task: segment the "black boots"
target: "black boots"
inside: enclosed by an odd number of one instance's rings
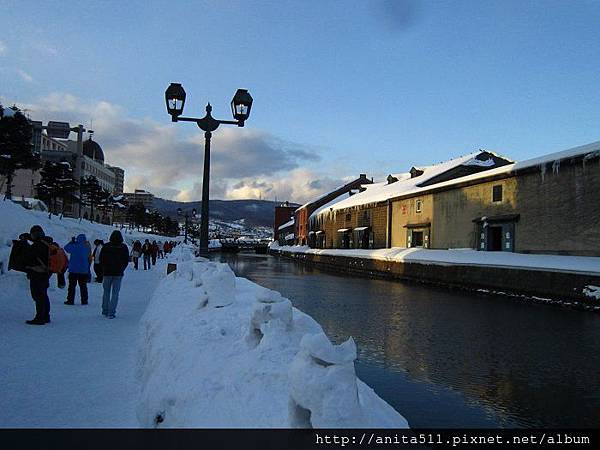
[[[31,325],[45,325],[47,322],[45,320],[37,319],[39,318],[35,318],[31,320],[27,320],[25,323]],[[49,323],[49,318],[48,321]]]

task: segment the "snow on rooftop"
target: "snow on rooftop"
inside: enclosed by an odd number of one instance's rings
[[[281,230],[293,225],[294,225],[295,221],[293,218],[291,220],[285,223],[278,227],[278,230]]]
[[[466,162],[470,161],[482,152],[478,151],[445,162],[434,165],[420,167],[419,170],[423,170],[424,174],[410,179],[410,174],[400,173],[398,176],[394,175],[399,181],[390,184],[384,183],[372,186],[365,191],[354,195],[347,199],[336,203],[331,207],[334,211],[359,205],[369,204],[373,204],[396,197],[407,191],[413,190],[426,181]]]
[[[334,211],[357,206],[373,204],[404,195],[409,195],[427,191],[433,188],[445,187],[468,181],[474,180],[505,173],[513,173],[528,168],[545,165],[549,163],[553,163],[553,170],[558,170],[560,161],[582,155],[587,159],[594,157],[600,157],[600,141],[592,143],[510,164],[438,183],[429,186],[419,187],[422,183],[458,165],[473,165],[472,161],[481,151],[475,152],[437,165],[420,167],[425,172],[420,176],[413,178],[401,180],[392,184],[378,183],[371,186],[366,190],[332,206]],[[490,150],[482,150],[488,153],[500,156]],[[482,163],[488,165],[487,161],[479,161],[478,166]]]
[[[349,193],[346,192],[336,197],[329,202],[323,205],[317,209],[310,215],[309,220],[309,221],[313,219],[319,215],[322,211],[326,211],[327,210],[335,204],[345,199],[350,197]],[[358,194],[353,194],[356,195]]]

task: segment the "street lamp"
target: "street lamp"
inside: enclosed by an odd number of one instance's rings
[[[171,83],[165,92],[165,98],[167,111],[171,116],[172,122],[184,121],[195,122],[205,133],[205,145],[203,175],[201,223],[200,228],[200,255],[204,256],[208,256],[208,250],[209,232],[208,228],[209,210],[209,187],[210,165],[210,145],[212,134],[221,124],[229,124],[243,127],[245,122],[249,117],[253,99],[247,90],[238,88],[231,102],[231,108],[234,121],[219,120],[212,117],[212,107],[209,102],[206,107],[206,115],[202,118],[180,117],[183,111],[186,95],[185,91],[180,83]],[[186,232],[186,242],[187,240],[187,230]]]
[[[189,222],[189,216],[187,212],[185,212],[184,217],[185,220],[184,225],[184,243],[188,244],[187,243],[187,238],[189,225],[188,220]],[[196,218],[197,212],[195,207],[192,211],[192,218]],[[182,216],[182,209],[178,207],[177,212],[178,216]]]

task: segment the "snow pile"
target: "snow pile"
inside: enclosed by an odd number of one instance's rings
[[[62,246],[66,245],[72,237],[82,233],[86,235],[88,241],[92,242],[96,239],[107,241],[112,231],[117,228],[107,225],[95,223],[84,220],[66,218],[60,219],[56,215],[49,218],[48,213],[38,211],[28,210],[18,204],[8,201],[0,201],[0,274],[6,272],[13,238],[17,239],[21,233],[28,232],[33,225],[41,225],[46,235],[51,237]],[[136,231],[121,229],[124,239],[129,246],[136,240],[148,239],[152,241],[179,240],[179,239],[143,233]]]
[[[567,272],[581,272],[600,276],[600,257],[573,256],[542,254],[527,254],[507,252],[490,252],[467,249],[455,249],[443,250],[416,248],[360,249],[314,249],[307,246],[282,246],[277,243],[270,245],[270,250],[294,253],[304,253],[392,261],[439,265],[497,266],[499,267],[524,268],[532,270],[547,270]]]
[[[406,420],[355,376],[356,347],[351,339],[339,346],[333,345],[313,319],[295,308],[277,292],[261,287],[243,278],[236,278],[228,265],[191,257],[190,250],[181,246],[174,252],[171,262],[177,263],[177,270],[168,275],[159,285],[140,323],[139,363],[137,373],[140,389],[137,414],[141,427],[382,427],[404,428],[408,426]]]
[[[593,298],[597,300],[600,300],[600,286],[589,285],[585,287],[583,291],[584,295],[590,298]]]

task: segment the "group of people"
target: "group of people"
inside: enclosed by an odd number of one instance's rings
[[[20,234],[18,241],[14,241],[9,263],[9,269],[25,272],[30,282],[30,292],[36,308],[36,313],[34,318],[25,322],[31,325],[43,325],[50,322],[50,303],[47,291],[51,277],[56,272],[60,289],[66,287],[65,274],[68,270],[68,290],[65,305],[74,305],[76,287],[79,286],[81,305],[88,305],[88,292],[87,285],[91,280],[91,268],[92,262],[97,281],[103,284],[102,315],[110,319],[115,318],[122,278],[130,260],[129,250],[120,231],[113,231],[107,244],[100,240],[95,241],[93,250],[85,235],[81,233],[62,248],[51,237],[46,236],[41,226],[34,224],[29,233]]]
[[[152,266],[156,265],[156,261],[165,257],[166,254],[170,253],[177,243],[173,241],[160,242],[154,240],[151,244],[148,238],[143,244],[138,240],[135,241],[132,246],[131,256],[135,271],[138,270],[139,260],[141,256],[143,260],[144,270],[150,270]]]

